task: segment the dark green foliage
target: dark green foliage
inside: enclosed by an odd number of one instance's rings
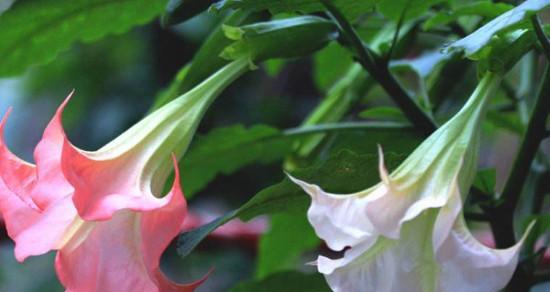
[[[60,51],[67,49],[71,44],[77,41],[90,42],[99,39],[108,34],[123,33],[135,26],[147,23],[162,12],[167,0],[135,0],[123,1],[101,0],[78,0],[65,2],[61,6],[57,0],[34,0],[32,1],[19,1],[9,10],[0,16],[0,57],[0,76],[8,76],[22,73],[29,65],[46,63],[52,61]]]

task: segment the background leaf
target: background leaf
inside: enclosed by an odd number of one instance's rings
[[[445,49],[447,53],[454,52],[463,52],[465,56],[476,58],[476,54],[480,52],[490,41],[493,36],[498,33],[520,23],[530,15],[537,12],[550,5],[550,0],[527,0],[518,6],[504,13],[499,16],[467,36],[451,44]]]
[[[297,12],[305,14],[324,11],[324,7],[319,0],[223,0],[213,6],[214,10],[235,9],[244,9],[256,11],[265,10],[269,10],[272,14]],[[342,13],[350,19],[354,19],[364,13],[372,10],[375,0],[364,0],[360,1],[354,0],[333,0],[334,4],[339,8]]]
[[[321,241],[316,235],[313,229],[307,219],[305,209],[300,212],[294,213],[284,213],[272,215],[270,222],[270,228],[266,233],[262,235],[259,245],[256,273],[257,278],[261,279],[267,276],[280,271],[293,269],[304,264],[300,261],[302,253],[305,251],[314,249],[320,245]]]
[[[180,164],[181,170],[190,170],[181,177],[187,198],[191,196],[201,189],[219,173],[228,174],[244,166],[255,162],[262,163],[269,163],[282,158],[291,151],[293,138],[285,136],[278,129],[263,125],[256,125],[248,129],[244,128],[241,124],[229,127],[215,129],[204,136],[198,136],[187,154],[185,155]]]
[[[398,21],[403,13],[405,13],[404,19],[409,19],[417,17],[421,15],[427,11],[431,7],[436,4],[444,2],[448,2],[448,0],[380,0],[377,4],[378,10],[387,17],[395,21]]]
[[[67,48],[76,41],[92,42],[108,34],[125,32],[134,26],[147,23],[163,11],[166,0],[128,0],[124,1],[104,0],[77,0],[65,2],[61,5],[55,0],[17,1],[12,8],[0,16],[0,55],[4,57],[0,58],[0,76],[6,76],[20,74],[31,64],[42,64],[52,61],[59,52]]]

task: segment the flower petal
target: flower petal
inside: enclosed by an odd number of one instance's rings
[[[523,242],[531,227],[530,226],[522,239],[515,245],[507,249],[498,250],[487,247],[476,240],[471,234],[467,228],[462,217],[456,223],[450,235],[443,243],[437,252],[437,259],[440,263],[441,271],[441,281],[439,281],[439,291],[456,291],[456,287],[460,287],[460,291],[487,292],[498,291],[506,286],[511,278],[516,268],[520,249]]]
[[[291,180],[297,184],[307,193],[311,196],[312,202],[308,210],[308,218],[318,236],[325,241],[332,250],[339,251],[349,246],[353,246],[373,235],[373,230],[365,211],[367,205],[371,200],[376,198],[385,193],[386,189],[385,185],[379,185],[366,191],[354,194],[346,195],[337,195],[328,193],[322,190],[319,186],[307,183],[295,178],[289,176]]]
[[[151,192],[149,185],[140,185],[140,171],[143,167],[139,165],[130,152],[110,160],[96,160],[86,152],[80,150],[73,146],[69,141],[65,140],[62,162],[63,171],[67,179],[74,188],[73,202],[80,216],[86,221],[109,220],[118,210],[127,209],[135,211],[144,211],[157,209],[167,204],[169,197],[157,198]]]
[[[6,115],[0,124],[0,207],[9,236],[16,242],[15,255],[18,260],[23,261],[27,256],[43,254],[55,248],[76,214],[74,207],[68,198],[72,192],[72,188],[64,179],[60,171],[59,163],[61,150],[61,140],[64,135],[61,125],[61,113],[70,96],[69,95],[47,127],[43,137],[35,153],[38,166],[27,163],[10,152],[4,141],[3,132],[8,115]]]
[[[160,271],[159,262],[162,253],[181,230],[183,221],[186,215],[186,203],[179,184],[179,175],[176,169],[176,177],[171,191],[167,196],[166,204],[156,209],[137,212],[127,209],[116,212],[110,220],[97,222],[88,233],[85,239],[76,244],[70,243],[60,250],[56,259],[56,268],[61,281],[68,291],[193,291],[204,279],[194,283],[186,285],[176,284],[165,277]]]

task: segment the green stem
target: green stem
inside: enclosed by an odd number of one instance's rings
[[[409,129],[410,131],[411,127],[405,124],[392,122],[378,122],[369,121],[365,122],[349,122],[337,123],[321,124],[309,126],[303,126],[296,128],[288,129],[284,131],[284,135],[290,136],[311,134],[320,133],[324,133],[332,131],[353,130],[376,130],[389,131],[393,130],[400,131]]]
[[[359,62],[364,68],[381,86],[401,109],[404,114],[419,131],[427,135],[430,134],[437,129],[437,125],[433,121],[420,107],[391,74],[388,67],[378,60],[377,56],[367,49],[351,25],[342,14],[337,7],[333,4],[331,0],[321,0],[322,4],[326,7],[330,15],[339,26],[342,34],[347,40],[356,54]]]

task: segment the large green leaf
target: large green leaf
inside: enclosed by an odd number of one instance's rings
[[[60,2],[56,0],[17,1],[12,8],[0,16],[0,57],[0,76],[6,76],[20,74],[31,64],[43,64],[53,60],[59,52],[67,48],[76,41],[90,42],[99,39],[108,34],[125,32],[134,26],[147,23],[163,11],[166,0],[127,0],[123,1],[107,0],[77,0]]]
[[[198,136],[188,153],[184,157],[180,164],[182,171],[191,170],[182,175],[183,186],[186,191],[186,196],[191,196],[201,189],[217,175],[220,173],[229,174],[244,166],[255,162],[264,163],[269,163],[282,158],[291,151],[292,142],[294,137],[285,136],[282,132],[274,128],[263,125],[256,125],[246,130],[242,125],[237,125],[229,127],[216,129],[204,136]]]
[[[527,0],[520,5],[502,14],[467,36],[453,43],[446,47],[446,52],[463,52],[466,57],[477,59],[480,57],[480,51],[489,44],[493,36],[503,31],[511,29],[525,21],[529,16],[537,12],[550,5],[550,0]]]
[[[265,279],[246,282],[240,284],[229,291],[234,292],[312,292],[329,292],[330,288],[328,287],[324,278],[321,274],[317,273],[311,274],[304,274],[293,271],[287,271],[274,274]]]
[[[225,0],[213,5],[213,10],[235,9],[245,9],[254,11],[269,10],[272,14],[294,12],[305,13],[303,14],[325,11],[324,7],[319,0]],[[355,0],[334,0],[334,3],[341,11],[345,15],[350,19],[354,19],[364,13],[372,10],[375,0],[363,0],[359,1]]]
[[[299,266],[303,265],[303,262],[299,262],[304,251],[311,250],[320,245],[320,240],[307,220],[305,210],[303,212],[279,214],[272,215],[270,221],[270,228],[260,239],[257,261],[256,276],[259,278],[264,278],[273,273],[285,270],[292,270]]]

